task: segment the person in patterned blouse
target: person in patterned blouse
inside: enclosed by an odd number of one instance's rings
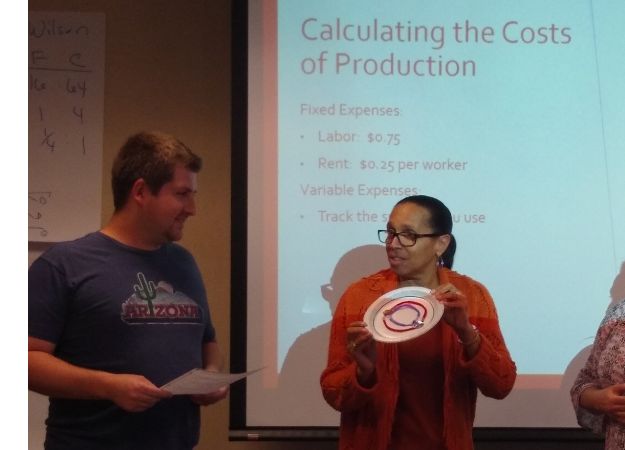
[[[596,433],[605,435],[605,450],[625,450],[625,297],[609,307],[599,327],[591,353],[585,365],[579,373],[571,389],[571,397],[578,421],[581,426],[589,429]]]

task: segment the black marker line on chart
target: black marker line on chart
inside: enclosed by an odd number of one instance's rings
[[[28,70],[41,71],[46,71],[67,72],[75,72],[88,73],[92,73],[93,71],[89,69],[76,69],[58,68],[48,67],[50,68],[40,67],[29,67]]]

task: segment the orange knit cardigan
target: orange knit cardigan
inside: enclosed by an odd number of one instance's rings
[[[397,288],[398,276],[388,268],[362,279],[350,286],[343,295],[333,317],[327,367],[321,375],[321,387],[325,399],[332,407],[341,412],[339,450],[388,450],[399,387],[398,381],[399,373],[398,354],[396,344],[377,343],[377,382],[371,389],[360,386],[356,378],[356,365],[346,350],[346,328],[353,321],[361,320],[368,306],[384,293]],[[462,346],[458,341],[454,330],[442,321],[443,333],[443,357],[445,377],[444,383],[443,428],[444,440],[447,450],[473,450],[472,431],[478,389],[488,397],[503,398],[511,391],[516,378],[516,367],[509,354],[500,330],[495,306],[486,288],[475,280],[442,267],[438,272],[440,284],[450,282],[467,296],[469,303],[469,319],[481,332],[481,343],[477,354],[470,360],[465,359]]]

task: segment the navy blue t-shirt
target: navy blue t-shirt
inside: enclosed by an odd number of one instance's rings
[[[210,317],[205,291],[197,265],[188,251],[176,244],[167,244],[154,251],[147,251],[125,246],[98,231],[76,240],[55,245],[34,262],[29,271],[29,336],[56,343],[55,356],[77,366],[110,372],[143,375],[158,387],[191,369],[202,367],[202,345],[215,340],[215,333]],[[199,408],[186,396],[174,396],[141,413],[127,413],[109,401],[50,398],[46,440],[46,449],[189,449],[196,445],[199,437]]]

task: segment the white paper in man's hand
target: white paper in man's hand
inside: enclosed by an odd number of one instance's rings
[[[160,387],[175,395],[206,394],[212,392],[246,377],[262,369],[262,368],[257,369],[243,373],[232,374],[230,373],[210,372],[205,370],[195,368]]]

